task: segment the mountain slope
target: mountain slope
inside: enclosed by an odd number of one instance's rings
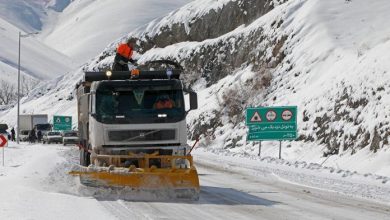
[[[100,1],[90,0],[0,0],[0,17],[17,27],[27,32],[33,32],[40,31],[38,38],[50,46],[74,59],[78,64],[82,64],[103,50],[106,45],[119,37],[124,35],[133,29],[167,13],[191,1],[192,0],[178,0],[162,2],[155,0],[148,1],[134,0],[102,0]]]
[[[29,32],[38,31],[42,30],[43,23],[47,16],[47,12],[45,9],[45,5],[47,1],[43,0],[0,0],[0,18],[1,18],[9,22],[15,26],[25,31]]]
[[[75,0],[70,3],[68,7],[65,8],[63,12],[57,15],[58,19],[47,23],[41,37],[45,43],[54,48],[71,57],[79,63],[83,63],[103,50],[105,46],[114,40],[124,35],[133,29],[167,13],[192,0],[181,0],[167,1],[151,0],[147,1],[139,0],[103,0],[99,1],[87,0]]]
[[[35,39],[34,36],[21,39],[21,68],[22,74],[38,80],[43,80],[52,79],[61,75],[71,70],[75,66],[71,60],[66,56],[41,43],[41,42]],[[2,79],[9,82],[16,84],[18,63],[18,47],[19,29],[0,18],[0,62],[2,67],[0,69]]]
[[[245,107],[253,106],[297,105],[298,109],[299,140],[287,144],[282,153],[283,158],[290,160],[303,160],[341,168],[390,175],[389,133],[390,119],[387,115],[389,108],[390,93],[388,89],[390,80],[388,72],[389,68],[390,30],[386,23],[389,18],[390,3],[385,0],[379,0],[374,3],[361,0],[348,1],[328,0],[257,1],[258,7],[267,8],[262,15],[248,13],[242,1],[222,1],[218,4],[212,0],[201,0],[205,4],[198,5],[194,2],[162,19],[151,22],[146,29],[139,29],[126,35],[123,39],[132,36],[139,39],[143,53],[139,61],[143,62],[156,59],[172,59],[181,63],[188,72],[184,77],[187,83],[199,92],[200,109],[189,114],[190,138],[201,136],[200,146],[216,152],[246,155],[257,155],[257,143],[246,142]],[[24,101],[25,108],[40,112],[56,113],[66,109],[66,113],[75,115],[75,101],[67,98],[74,88],[70,87],[81,79],[83,70],[100,70],[109,67],[112,62],[116,44],[120,39],[113,42],[98,56],[81,69],[31,93]],[[198,22],[207,22],[215,14],[225,10],[230,11],[243,10],[249,17],[217,33],[211,34],[205,39],[192,39],[190,26]],[[263,156],[277,156],[277,143],[267,142],[263,144]],[[167,36],[180,30],[181,37],[174,40],[167,45],[156,40],[161,36]],[[11,116],[15,114],[13,109],[1,118],[13,123]],[[198,15],[188,19],[175,19],[185,14]],[[207,27],[200,27],[196,30],[207,35]],[[50,103],[56,107],[48,108],[44,103]],[[42,95],[42,91],[50,90],[48,94]]]

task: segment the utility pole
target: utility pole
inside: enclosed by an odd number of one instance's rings
[[[17,94],[17,129],[16,134],[17,144],[19,144],[19,140],[20,128],[19,129],[20,121],[20,67],[21,45],[21,33],[19,30],[19,38],[18,43],[19,41],[18,58],[18,77]]]
[[[27,36],[38,34],[39,32],[30,33],[22,34],[20,30],[19,32],[19,36],[18,40],[19,44],[18,49],[18,76],[17,95],[17,123],[16,136],[17,144],[19,144],[19,140],[20,128],[19,129],[20,121],[20,71],[21,65],[20,67],[21,53],[21,38],[24,37],[29,37]]]

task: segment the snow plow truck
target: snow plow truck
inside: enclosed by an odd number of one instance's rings
[[[80,137],[80,165],[77,170],[73,170],[71,174],[80,176],[80,180],[83,185],[98,187],[116,187],[137,190],[173,192],[175,198],[198,200],[200,189],[198,175],[190,151],[190,147],[187,143],[187,133],[186,116],[189,111],[197,108],[197,94],[192,91],[187,91],[179,77],[183,69],[175,68],[167,68],[160,70],[145,70],[135,69],[128,71],[85,72],[84,80],[77,85],[78,121],[78,126]],[[185,106],[185,99],[189,100],[189,106]]]

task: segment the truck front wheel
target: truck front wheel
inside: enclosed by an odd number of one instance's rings
[[[80,165],[85,166],[89,166],[90,164],[90,153],[85,151],[82,148],[80,151]]]

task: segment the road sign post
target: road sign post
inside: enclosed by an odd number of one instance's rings
[[[0,135],[0,146],[2,149],[2,164],[4,167],[4,161],[5,155],[4,157],[5,151],[4,149],[7,145],[8,147],[8,141],[6,137],[3,136],[5,135]]]
[[[72,130],[72,117],[70,116],[53,116],[53,130],[62,131]]]
[[[261,140],[259,143],[259,151],[258,156],[261,157]]]
[[[293,140],[297,139],[297,106],[287,106],[283,107],[281,106],[279,107],[266,107],[250,108],[246,109],[246,125],[248,126],[249,132],[247,136],[247,141],[256,141],[275,140],[280,141],[279,152],[279,158],[281,158],[281,142],[284,140]],[[261,142],[259,145],[259,157],[261,152]]]
[[[281,159],[281,153],[282,145],[282,141],[278,141],[280,142],[279,147],[279,159]]]

